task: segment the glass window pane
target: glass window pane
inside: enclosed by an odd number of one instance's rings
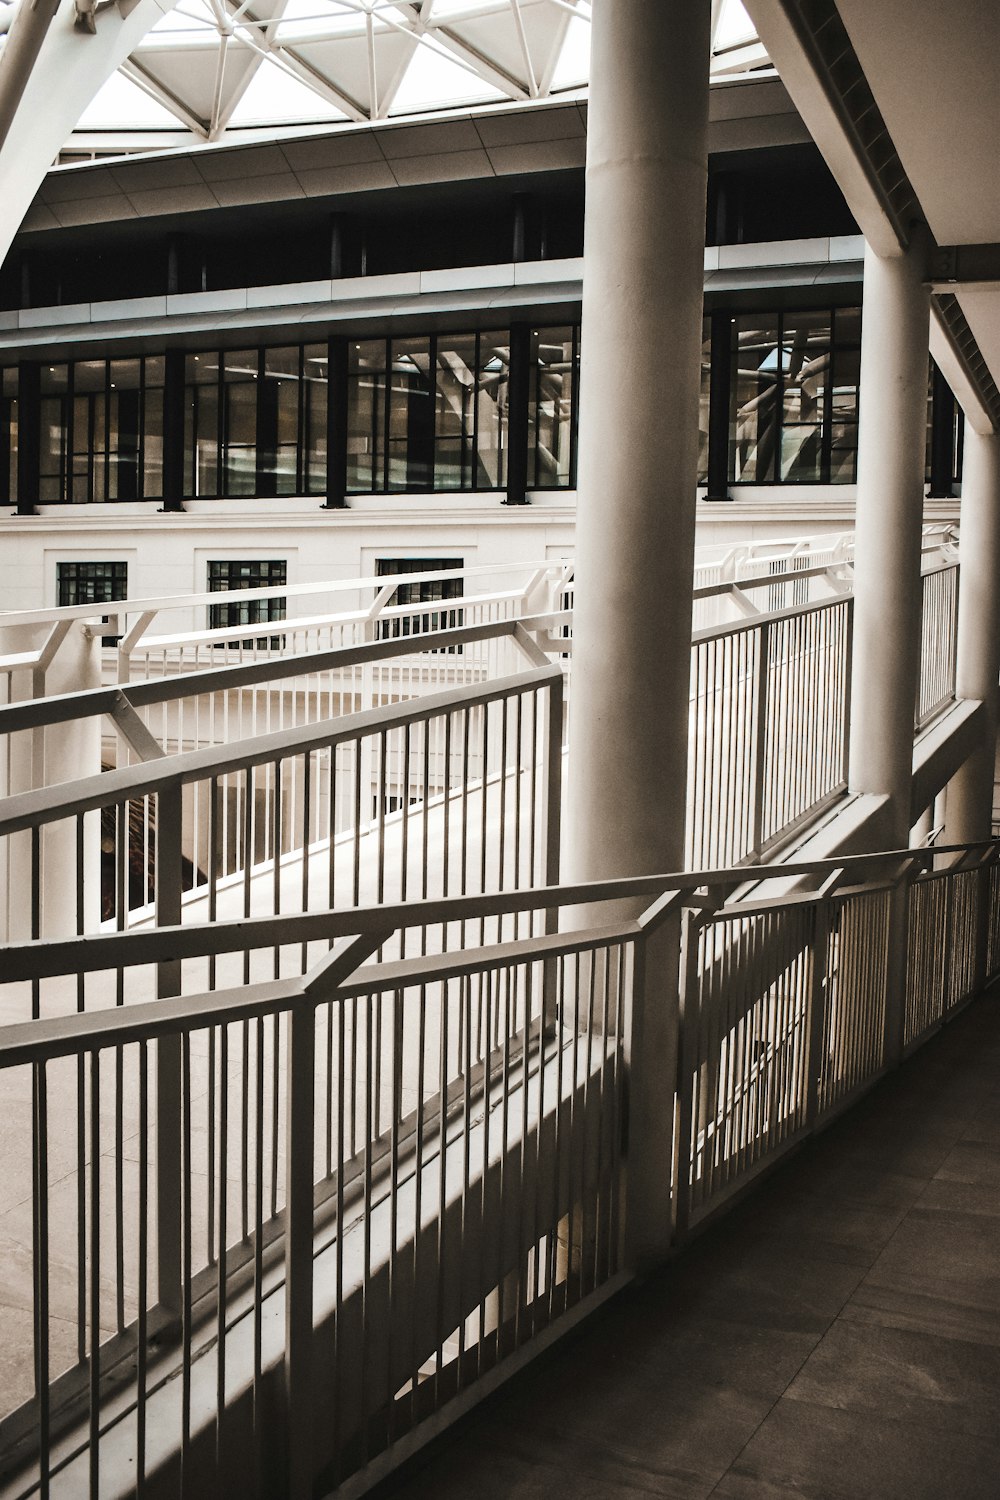
[[[529,404],[529,481],[536,488],[569,486],[572,482],[574,464],[575,388],[576,378],[573,331],[570,327],[533,329],[530,344],[531,394]]]
[[[84,604],[100,604],[127,598],[127,563],[123,561],[87,561],[57,562],[57,604],[62,607]],[[120,637],[112,635],[102,637],[102,645],[114,645]]]
[[[498,489],[506,485],[510,342],[509,330],[480,334],[477,391],[477,438],[475,487]]]
[[[711,320],[707,316],[703,319],[700,370],[699,407],[699,450],[697,484],[706,484],[708,479],[709,422],[711,366]]]
[[[219,355],[211,353],[188,355],[185,360],[185,462],[184,495],[190,497],[215,497],[220,493],[219,480],[218,384],[221,372]]]
[[[287,564],[285,560],[213,560],[208,563],[208,587],[210,592],[219,592],[274,587],[287,584]],[[252,625],[286,619],[286,599],[279,597],[243,601],[233,600],[209,607],[209,627],[214,629],[248,624]],[[276,636],[259,639],[255,643],[258,649],[280,649],[283,637]],[[227,643],[238,648],[239,641]]]
[[[159,387],[146,388],[143,416],[143,498],[161,498],[163,493],[163,392]]]
[[[730,479],[737,483],[773,480],[778,416],[777,402],[781,364],[787,360],[787,352],[778,349],[778,317],[772,313],[734,318],[730,410]]]
[[[437,349],[434,471],[435,489],[465,489],[471,487],[475,436],[477,361],[476,335],[439,335]]]
[[[257,440],[257,383],[258,357],[257,350],[226,352],[223,357],[224,406],[223,411],[223,492],[227,495],[253,495],[256,491]]]
[[[110,499],[136,500],[139,496],[140,420],[140,398],[141,364],[140,360],[116,360],[111,362],[109,371],[108,420],[108,495]],[[102,447],[95,434],[95,449]]]
[[[65,465],[67,414],[65,408],[65,398],[60,396],[43,396],[40,403],[40,464],[39,495],[41,502],[58,502],[65,499]]]
[[[0,497],[10,503],[15,503],[17,496],[18,404],[18,371],[14,366],[0,371]]]
[[[384,459],[383,424],[386,372],[386,345],[384,340],[370,340],[350,345],[348,364],[348,434],[347,489],[358,491],[378,491],[384,487],[383,471]]]
[[[431,384],[429,338],[392,339],[388,405],[387,487],[392,491],[427,488],[431,481],[433,457],[433,396]]]
[[[327,464],[327,427],[328,355],[326,346],[322,344],[306,345],[303,351],[304,406],[303,419],[303,458],[302,469],[305,492],[309,494],[324,493],[326,488]]]

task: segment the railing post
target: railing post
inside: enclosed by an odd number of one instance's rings
[[[977,994],[987,985],[988,977],[989,918],[990,894],[990,862],[983,860],[977,865],[975,886],[976,898],[975,944],[975,963],[972,993]]]
[[[179,1033],[158,1038],[156,1054],[156,1138],[157,1272],[158,1302],[174,1315],[180,1313],[182,1284],[181,1243],[182,1164],[181,1159],[182,1106],[181,1038]],[[155,911],[157,928],[181,924],[182,871],[182,785],[165,786],[157,795],[155,857]],[[181,993],[181,961],[168,959],[157,964],[157,996],[161,998]],[[121,836],[128,839],[128,816]]]
[[[671,1183],[670,1178],[674,1129],[674,1081],[676,1077],[679,1021],[678,989],[681,928],[681,912],[676,892],[666,892],[639,919],[639,933],[635,942],[632,994],[625,1018],[624,1046],[627,1084],[625,1158],[626,1169],[624,1263],[635,1271],[659,1264],[669,1252],[673,1236]]]
[[[391,937],[391,930],[380,930],[368,935],[339,939],[325,959],[310,970],[289,1014],[286,1073],[285,1206],[284,1268],[285,1274],[285,1334],[284,1375],[287,1500],[312,1500],[314,1476],[313,1439],[315,1404],[314,1362],[314,1227],[316,1007],[325,1001],[337,1006],[336,987]],[[340,1401],[341,1391],[333,1390],[333,1403]]]
[[[849,785],[850,769],[850,751],[852,704],[853,645],[854,627],[854,604],[853,595],[848,595],[846,602],[846,631],[844,681],[844,716],[842,750],[842,779],[845,785]]]
[[[314,1388],[313,1383],[313,1233],[315,1106],[315,1005],[309,993],[299,999],[290,1012],[287,1056],[286,1141],[285,1301],[286,1305],[285,1381],[288,1470],[288,1500],[309,1500],[313,1492],[313,1467],[312,1444]]]
[[[765,623],[759,628],[758,677],[756,688],[753,759],[753,783],[754,787],[752,853],[759,855],[763,841],[765,753],[768,713],[770,654],[770,627]]]
[[[541,857],[543,885],[549,886],[558,885],[560,870],[563,755],[564,680],[561,673],[548,683],[547,716],[545,747],[545,794]],[[542,1003],[543,1025],[547,1034],[554,1033],[557,1018],[558,962],[550,958],[544,963]],[[547,908],[543,918],[545,934],[558,932],[559,912],[557,908]]]
[[[908,976],[909,899],[911,867],[908,862],[903,868],[890,897],[883,1052],[883,1062],[886,1067],[894,1067],[901,1061],[905,1044]]]
[[[826,1044],[828,1020],[827,1015],[827,971],[832,902],[828,899],[822,899],[814,906],[814,921],[808,1026],[806,1095],[805,1100],[805,1122],[808,1130],[814,1129],[819,1115],[823,1051]]]
[[[697,1034],[699,932],[702,918],[698,911],[685,910],[676,931],[680,957],[676,1035],[676,1083],[674,1093],[674,1110],[672,1156],[672,1240],[682,1242],[687,1234],[690,1220],[692,1123],[694,1098],[694,1040]]]

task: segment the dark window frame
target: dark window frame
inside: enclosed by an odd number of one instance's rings
[[[507,427],[498,422],[498,470],[502,476],[495,485],[480,481],[479,441],[480,437],[479,395],[483,364],[483,342],[495,342],[497,335],[505,335],[510,350],[512,333],[509,327],[497,329],[452,329],[445,331],[379,336],[349,342],[382,344],[381,369],[371,372],[374,380],[371,420],[372,482],[367,485],[347,484],[346,495],[451,493],[506,494],[509,458],[510,390],[511,371],[508,354]],[[475,383],[473,387],[471,444],[469,456],[470,483],[447,484],[437,481],[438,354],[451,340],[475,338]],[[405,485],[391,481],[391,446],[393,343],[400,344],[426,337],[428,352],[428,389],[423,395],[429,400],[427,431],[414,434],[417,451],[415,461],[408,456],[408,466],[425,464],[428,477],[423,481],[407,478]],[[349,418],[352,382],[361,378],[361,372],[349,372],[344,397],[345,421]],[[409,399],[412,403],[415,392],[409,392]]]
[[[282,586],[287,586],[287,559],[210,559],[207,565],[207,592],[223,592]],[[286,598],[274,597],[243,602],[232,600],[208,606],[208,628],[213,630],[243,625],[268,624],[286,619]],[[258,650],[278,650],[283,648],[284,636],[258,637],[252,644]],[[244,639],[218,643],[228,649],[239,649],[247,644]],[[234,570],[245,570],[245,576],[234,575]]]
[[[399,584],[387,606],[446,605],[448,601],[463,598],[465,576],[445,579],[425,579],[420,582]],[[443,608],[439,610],[429,610],[414,623],[407,616],[379,620],[379,639],[396,639],[440,629],[459,629],[464,623],[464,610]],[[464,568],[464,558],[420,557],[378,557],[376,561],[376,576],[385,579],[414,573],[441,572]],[[442,649],[453,654],[460,654],[463,647],[454,645]],[[441,615],[446,617],[442,624]]]
[[[61,392],[40,392],[40,402],[58,402],[60,410],[61,447],[56,470],[38,474],[40,479],[55,480],[58,497],[40,497],[41,503],[70,505],[131,503],[163,500],[163,466],[161,458],[159,491],[146,491],[147,398],[151,391],[164,392],[165,383],[150,384],[147,378],[147,368],[151,361],[164,360],[162,355],[121,354],[95,361],[61,360],[57,364],[66,368],[66,389]],[[135,495],[110,495],[112,473],[123,473],[125,466],[114,460],[122,451],[120,444],[114,451],[111,446],[112,426],[110,419],[113,390],[118,388],[111,378],[113,364],[135,359],[139,366],[139,385],[128,389],[135,392],[137,408],[134,463]],[[77,390],[76,366],[85,363],[103,363],[103,384],[98,390]],[[95,443],[96,398],[103,400],[103,437],[100,446]],[[77,398],[86,401],[86,433],[77,433]],[[100,494],[95,494],[95,461],[99,458],[103,477]],[[83,479],[84,496],[78,499],[74,497],[74,481]],[[122,430],[120,422],[114,432],[119,436]]]
[[[320,475],[309,461],[312,413],[305,394],[311,383],[325,383],[329,403],[329,373],[318,381],[306,373],[310,349],[323,349],[322,360],[327,358],[328,341],[319,338],[300,343],[270,342],[252,345],[245,350],[202,348],[189,352],[187,360],[216,360],[215,380],[198,382],[189,377],[189,366],[185,364],[183,397],[184,441],[182,492],[184,499],[324,498],[328,481],[325,467]],[[257,366],[251,378],[256,390],[254,426],[254,476],[251,492],[243,493],[229,484],[230,418],[225,386],[238,383],[225,380],[226,359],[244,351]],[[278,402],[270,385],[289,377],[268,372],[267,355],[276,350],[295,350],[297,370],[292,377],[297,383],[295,488],[282,494],[278,485]],[[198,442],[206,438],[214,443],[214,483],[204,489],[198,488]],[[214,424],[199,417],[197,391],[212,390],[215,401]],[[317,416],[319,432],[325,446],[329,415],[325,410]],[[203,429],[214,426],[214,433]]]
[[[104,604],[126,599],[128,586],[128,562],[119,560],[68,559],[56,562],[57,607],[70,607],[81,604]],[[102,636],[102,646],[116,645],[121,636]],[[84,584],[84,592],[90,592],[90,597],[80,597],[80,584]],[[102,622],[107,623],[109,616],[102,616]]]
[[[833,477],[834,395],[838,377],[838,363],[845,355],[860,354],[861,343],[860,326],[858,338],[837,338],[838,315],[861,313],[860,302],[843,305],[814,304],[804,307],[749,309],[736,305],[725,309],[732,323],[741,318],[756,318],[763,326],[772,323],[775,331],[775,346],[778,351],[774,403],[776,428],[773,449],[768,462],[766,476],[755,473],[752,478],[736,477],[734,430],[737,401],[738,338],[732,338],[729,399],[730,436],[727,469],[728,483],[746,487],[815,485],[820,486],[857,483],[857,442],[860,378],[855,385],[855,419],[845,424],[854,428],[853,459],[850,475]],[[828,376],[824,383],[820,438],[820,462],[818,478],[781,477],[781,459],[785,429],[805,425],[786,422],[784,409],[786,382],[783,354],[786,345],[785,328],[796,320],[815,316],[826,316],[830,327]]]

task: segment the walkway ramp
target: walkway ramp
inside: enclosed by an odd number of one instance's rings
[[[746,1500],[801,1495],[871,1500],[993,1500],[1000,1489],[1000,1253],[1000,1005],[994,988],[823,1135],[807,1143],[758,1190],[654,1277],[628,1289],[542,1365],[523,1373],[379,1494],[397,1500],[522,1500],[551,1494],[684,1496],[686,1500]]]

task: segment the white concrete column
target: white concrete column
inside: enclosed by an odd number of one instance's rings
[[[1000,434],[981,435],[966,424],[960,521],[960,578],[956,670],[956,695],[960,698],[983,700],[986,711],[978,746],[947,787],[946,843],[972,842],[989,838],[991,831],[1000,667]]]
[[[568,874],[576,880],[673,870],[683,863],[706,182],[710,0],[597,0],[593,14],[587,160],[573,678],[569,770]]]
[[[919,668],[920,632],[920,551],[923,499],[930,298],[923,284],[925,249],[921,242],[897,257],[882,257],[866,248],[861,356],[854,621],[849,782],[852,792],[886,794],[890,800],[880,839],[883,847],[905,847],[910,830],[914,710]]]

